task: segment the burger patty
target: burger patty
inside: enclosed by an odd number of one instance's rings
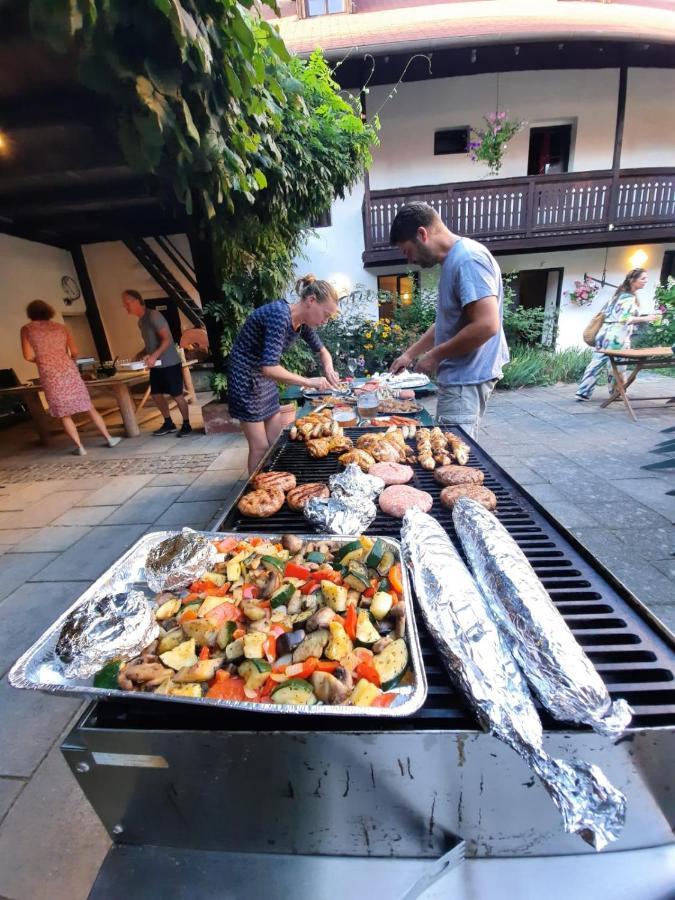
[[[470,467],[457,465],[447,465],[436,469],[433,474],[436,481],[443,485],[482,484],[484,480],[484,475],[482,471],[478,469]]]
[[[252,485],[255,490],[276,488],[284,492],[296,487],[296,478],[292,473],[275,471],[258,473],[252,480]]]
[[[400,485],[408,483],[413,478],[413,470],[410,466],[401,464],[394,462],[379,462],[370,468],[369,474],[374,475],[382,479],[386,485]]]
[[[452,509],[457,500],[462,496],[471,498],[481,504],[489,511],[494,511],[497,507],[497,499],[494,493],[481,485],[475,484],[461,484],[448,486],[443,489],[440,494],[440,501],[447,508]]]
[[[424,512],[429,512],[433,503],[433,497],[428,493],[407,485],[391,485],[383,490],[379,497],[379,506],[385,514],[402,519],[407,509],[416,508]]]
[[[327,485],[319,483],[306,483],[298,486],[289,491],[286,497],[286,502],[291,509],[298,512],[303,510],[309,499],[314,498],[325,498],[329,497],[330,492]]]
[[[275,487],[268,489],[261,489],[255,490],[243,496],[238,503],[238,510],[243,516],[262,518],[271,516],[280,510],[284,503],[285,497],[283,491]]]

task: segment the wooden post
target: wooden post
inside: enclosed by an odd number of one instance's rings
[[[77,245],[70,248],[71,254],[85,304],[86,313],[98,355],[101,361],[112,359],[112,355],[103,324],[95,294],[89,276],[81,245]]]
[[[618,217],[618,197],[619,187],[620,165],[624,126],[627,88],[627,67],[625,64],[620,67],[617,106],[617,111],[612,168],[612,179],[608,212],[608,219],[610,226],[614,224]]]

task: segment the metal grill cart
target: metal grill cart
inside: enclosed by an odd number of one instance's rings
[[[628,817],[621,838],[599,857],[576,837],[563,834],[558,813],[540,784],[512,751],[479,729],[453,688],[422,625],[420,632],[429,688],[427,702],[417,713],[403,720],[334,720],[330,717],[273,717],[167,704],[100,702],[90,705],[61,747],[78,781],[115,842],[91,896],[140,896],[151,878],[177,898],[175,878],[198,891],[225,872],[227,891],[216,896],[324,897],[376,891],[382,898],[401,897],[418,878],[430,880],[466,854],[467,862],[442,876],[428,896],[447,896],[452,877],[453,896],[462,897],[462,872],[491,871],[500,892],[481,896],[541,897],[543,871],[549,899],[582,872],[591,896],[606,896],[613,878],[624,884],[635,865],[645,866],[641,888],[673,861],[675,726],[675,643],[671,634],[607,571],[473,442],[470,464],[483,469],[486,484],[498,497],[498,517],[525,552],[556,605],[603,678],[612,697],[625,697],[635,711],[631,729],[616,745],[586,729],[560,725],[542,711],[546,749],[551,755],[595,761],[627,798]],[[311,460],[302,444],[290,442],[284,433],[260,468],[294,471],[299,483],[326,479],[338,466],[336,459]],[[306,520],[286,509],[253,525],[232,506],[218,525],[224,531],[306,532]],[[433,513],[456,542],[451,516],[438,502],[439,488],[431,473],[416,469],[413,484],[434,495]],[[530,859],[539,877],[509,894],[508,866],[522,865],[522,858]],[[368,533],[399,537],[399,522],[380,513]]]

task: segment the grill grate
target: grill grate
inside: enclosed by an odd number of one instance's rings
[[[598,562],[518,487],[477,445],[473,444],[469,464],[484,471],[486,486],[496,494],[498,505],[496,515],[527,556],[555,604],[602,677],[612,697],[624,697],[634,708],[633,728],[675,726],[675,651],[666,634],[660,635],[648,621],[644,611]],[[428,701],[418,713],[401,722],[386,721],[386,728],[417,728],[476,727],[452,685],[421,621],[420,636],[429,685]],[[302,443],[289,441],[285,433],[269,454],[262,468],[295,472],[298,482],[323,481],[341,469],[335,454],[323,460],[313,460]],[[308,532],[305,517],[284,507],[278,514],[259,521],[240,516],[235,503],[218,527],[224,531],[257,531],[261,533]],[[439,503],[440,487],[430,473],[415,467],[413,485],[430,493],[435,500],[431,511],[461,551],[449,511]],[[400,538],[400,522],[379,512],[368,533]],[[542,720],[548,730],[570,727],[553,721],[542,710]],[[346,429],[350,437],[379,429]],[[247,716],[248,727],[256,727]]]

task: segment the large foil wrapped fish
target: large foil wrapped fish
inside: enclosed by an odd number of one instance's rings
[[[612,701],[602,680],[556,608],[525,555],[494,515],[472,499],[460,498],[453,509],[453,522],[477,581],[490,606],[493,614],[508,636],[512,651],[523,672],[545,707],[559,720],[587,724],[600,734],[618,737],[630,723],[632,710],[625,700]]]
[[[145,566],[145,574],[148,585],[156,592],[180,589],[192,583],[206,570],[215,564],[217,553],[212,541],[190,529],[186,528],[181,532],[173,535],[155,545],[148,553]]]
[[[429,630],[448,672],[464,695],[484,728],[513,748],[539,777],[561,813],[565,830],[579,835],[598,851],[617,837],[625,821],[625,797],[613,787],[597,766],[578,761],[572,764],[548,756],[542,748],[542,726],[524,678],[493,618],[487,603],[442,527],[430,516],[412,508],[405,514],[402,530],[403,556],[411,572],[417,598]]]
[[[156,622],[153,609],[141,591],[131,591],[95,597],[72,611],[63,624],[55,650],[56,654],[63,664],[66,678],[88,678],[113,658],[135,656],[158,636],[159,628]]]

